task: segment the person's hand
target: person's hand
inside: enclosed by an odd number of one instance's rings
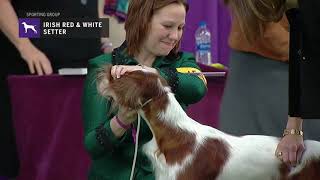
[[[110,125],[111,129],[115,136],[119,138],[122,137],[125,132],[126,132],[127,128],[123,128],[122,125],[119,125],[119,122],[115,122],[117,121],[116,118],[118,118],[121,122],[123,124],[126,126],[130,127],[130,124],[136,120],[137,118],[137,112],[131,109],[130,109],[123,107],[119,107],[118,113],[116,116],[118,117],[112,117],[114,118],[110,121]]]
[[[303,140],[303,136],[299,135],[287,135],[283,137],[277,147],[276,153],[277,157],[289,166],[296,166],[300,161],[305,148]]]
[[[46,55],[32,44],[33,43],[28,43],[28,44],[24,46],[19,50],[20,52],[21,57],[23,58],[28,65],[30,73],[33,74],[35,73],[39,75],[47,75],[52,74],[52,67],[50,62]]]
[[[113,65],[111,69],[111,75],[114,79],[119,78],[127,72],[130,72],[140,70],[147,72],[153,73],[157,74],[159,72],[154,68],[149,67],[145,66],[133,65]]]
[[[289,133],[284,135],[284,136],[280,141],[275,152],[275,154],[278,158],[289,166],[296,166],[300,161],[305,148],[303,140],[303,136],[301,133],[301,135],[294,133]],[[302,124],[303,120],[301,118],[297,117],[289,117],[288,119],[287,126],[286,128],[290,130],[290,129],[301,130],[302,128]]]
[[[119,115],[117,115],[120,120],[126,125],[128,125],[135,121],[137,118],[137,112],[131,109],[130,109],[123,107],[119,107],[118,114]]]

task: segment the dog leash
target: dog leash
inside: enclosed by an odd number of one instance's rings
[[[134,176],[134,173],[137,156],[138,150],[138,140],[140,128],[141,117],[138,113],[138,119],[137,130],[134,138],[135,142],[135,149],[133,161],[131,171],[130,180],[133,180]]]
[[[133,127],[132,130],[133,139],[135,144],[135,150],[134,157],[131,170],[130,180],[133,180],[134,176],[134,172],[136,161],[138,150],[138,142],[140,129],[141,117],[138,113],[138,120],[137,129],[136,131]],[[142,104],[141,105],[141,109],[146,105],[152,101],[152,98],[149,99],[145,102]]]

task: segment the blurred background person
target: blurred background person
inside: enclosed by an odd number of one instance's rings
[[[118,47],[122,44],[125,39],[125,35],[124,22],[125,21],[128,9],[129,0],[98,0],[99,4],[99,17],[104,18],[108,18],[109,20],[109,37],[107,38],[103,38],[101,39],[102,45],[101,49],[102,49],[104,53],[111,53],[114,48]]]
[[[229,45],[231,49],[229,63],[229,71],[222,101],[219,121],[220,129],[226,132],[237,135],[252,134],[259,134],[279,136],[286,122],[283,119],[287,118],[288,76],[289,42],[288,22],[282,6],[281,0],[247,0],[243,1],[235,0],[224,0],[231,12],[232,22],[232,26],[229,38]]]

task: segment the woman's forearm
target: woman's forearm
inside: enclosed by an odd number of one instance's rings
[[[27,38],[19,38],[18,23],[18,18],[16,13],[11,4],[10,0],[0,0],[0,28],[2,31],[14,45],[19,51],[26,45],[30,44],[31,43],[29,39]]]
[[[115,120],[115,118],[113,118],[112,120],[111,118],[110,125],[111,129],[114,135],[118,138],[122,137],[123,135],[126,131],[127,130],[119,126]]]
[[[289,115],[286,128],[289,129],[293,129],[302,130],[303,119],[299,117],[290,117]]]

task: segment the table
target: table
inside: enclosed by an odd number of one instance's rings
[[[90,161],[87,153],[85,152],[83,142],[83,132],[81,114],[81,101],[82,89],[84,78],[83,76],[72,76],[66,77],[55,75],[50,76],[10,76],[8,79],[12,97],[13,115],[14,124],[16,129],[16,138],[19,157],[21,161],[20,168],[20,173],[16,180],[77,180],[86,179]]]
[[[83,132],[81,112],[81,99],[84,80],[84,76],[61,76],[57,75],[45,76],[17,76],[13,75],[8,78],[10,90],[12,96],[13,116],[14,125],[16,129],[16,136],[18,152],[21,163],[20,173],[16,180],[86,180],[90,161],[89,157],[84,148],[83,141]],[[224,85],[224,77],[208,77],[208,92],[202,101],[196,104],[192,105],[188,111],[189,115],[201,123],[217,127],[218,114],[220,101]]]
[[[188,110],[188,115],[194,119],[195,120],[203,124],[218,128],[219,124],[218,119],[220,108],[220,104],[223,93],[226,78],[227,72],[227,70],[219,70],[215,68],[208,66],[200,64],[199,65],[203,72],[224,72],[226,76],[206,76],[208,89],[207,93],[203,99],[199,102],[190,106]]]

